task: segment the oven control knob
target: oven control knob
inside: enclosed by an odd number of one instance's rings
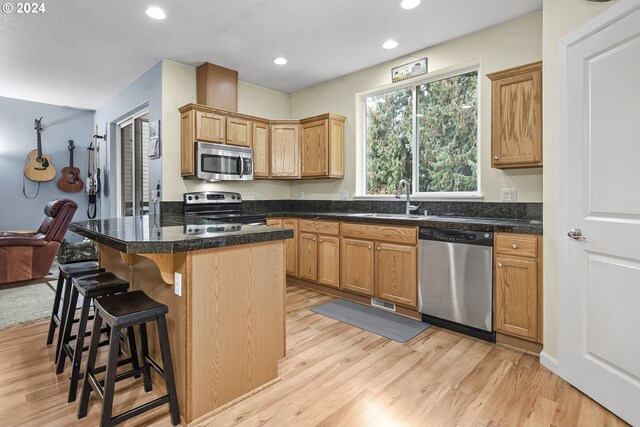
[[[192,196],[188,196],[188,200],[192,200],[194,198]]]
[[[199,196],[197,195],[193,197],[196,199],[194,200],[198,200],[199,198]]]
[[[237,200],[241,200],[241,196],[239,194],[237,197]]]
[[[234,199],[237,197],[234,195],[232,195],[231,198]]]

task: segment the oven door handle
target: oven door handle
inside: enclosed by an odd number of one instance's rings
[[[244,160],[242,156],[238,156],[239,165],[238,168],[239,177],[242,178],[244,174]]]

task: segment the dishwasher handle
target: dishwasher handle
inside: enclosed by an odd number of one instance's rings
[[[442,229],[423,227],[419,227],[419,240],[425,240],[438,241],[450,243],[463,244],[482,246],[493,246],[493,232]]]

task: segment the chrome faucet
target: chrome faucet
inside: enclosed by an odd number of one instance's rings
[[[415,206],[416,205],[411,205],[410,198],[410,191],[409,184],[406,179],[401,179],[397,185],[397,191],[395,197],[399,199],[401,195],[401,187],[404,186],[406,194],[406,215],[411,215],[412,211],[416,211],[419,207],[419,205]]]

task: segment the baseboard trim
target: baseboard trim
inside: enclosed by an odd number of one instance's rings
[[[540,353],[540,364],[549,370],[556,375],[560,375],[558,373],[558,360],[555,358],[551,356],[543,350]]]

